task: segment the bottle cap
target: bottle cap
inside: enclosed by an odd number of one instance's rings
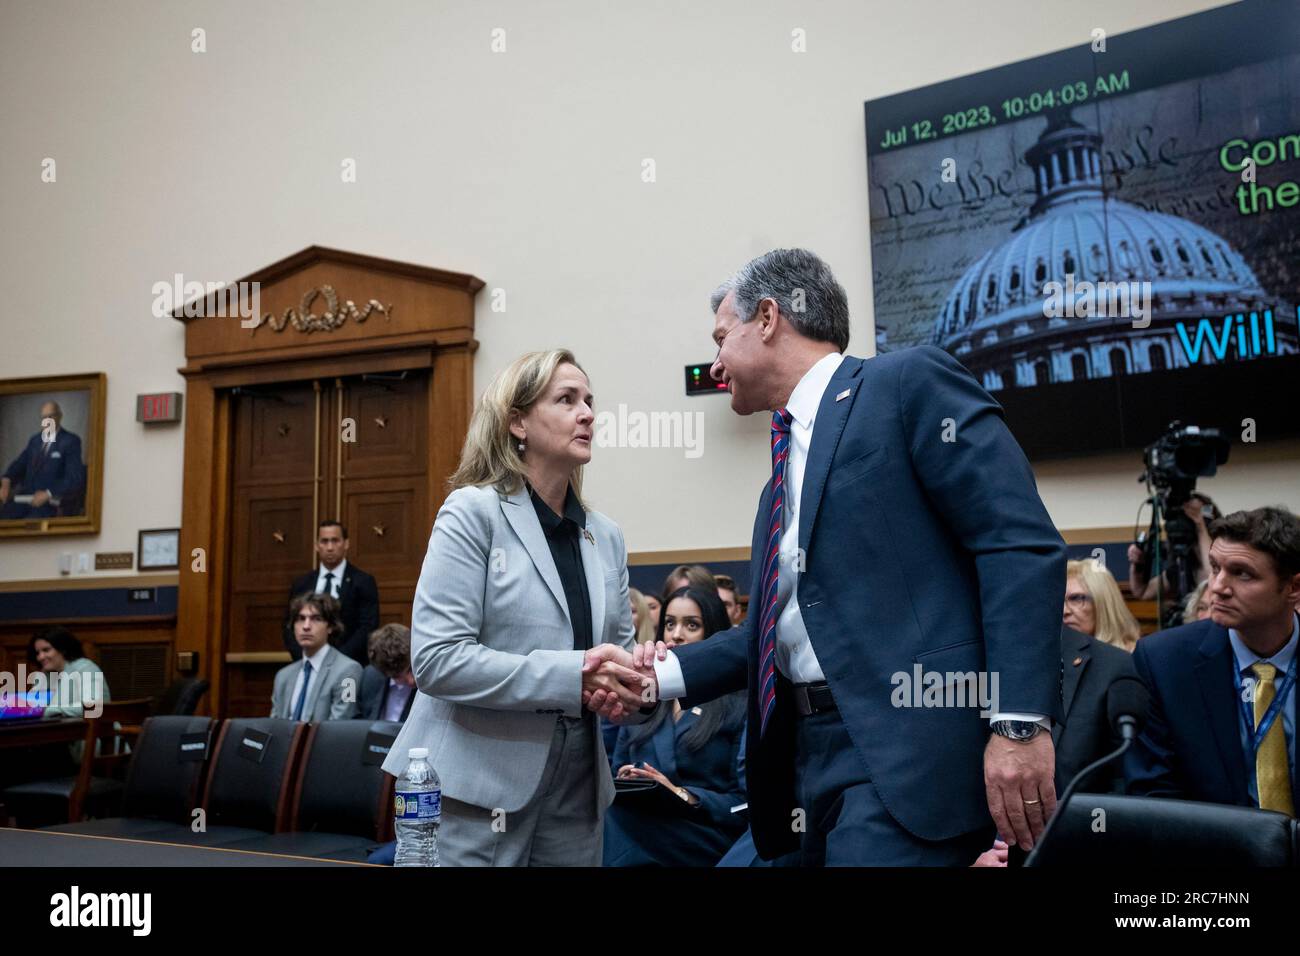
[[[414,748],[410,748],[408,754],[408,759],[427,759],[428,755],[428,749],[423,747],[418,747]]]

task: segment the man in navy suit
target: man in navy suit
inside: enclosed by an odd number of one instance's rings
[[[1236,512],[1210,523],[1209,581],[1211,618],[1143,637],[1135,649],[1134,664],[1151,691],[1150,713],[1146,725],[1126,757],[1125,774],[1130,793],[1264,808],[1295,815],[1296,776],[1296,651],[1300,636],[1300,519],[1280,507]]]
[[[1033,474],[995,402],[953,358],[936,348],[914,348],[865,360],[843,355],[849,336],[847,298],[826,264],[804,250],[775,250],[747,264],[713,296],[716,379],[726,383],[737,414],[773,410],[773,475],[762,490],[752,543],[753,592],[746,622],[695,646],[676,649],[652,665],[660,696],[694,703],[748,687],[747,786],[754,843],[765,860],[799,849],[805,865],[970,864],[998,832],[1030,848],[1055,806],[1051,723],[1060,713],[1059,629],[1065,579],[1065,549],[1036,492]],[[918,677],[932,687],[937,674],[940,693],[927,697],[904,687]],[[604,713],[621,710],[601,692],[588,703]],[[640,645],[634,663],[656,655]]]
[[[85,474],[80,437],[61,428],[63,413],[57,402],[47,401],[40,407],[41,430],[31,437],[22,453],[11,463],[0,478],[0,519],[15,519],[78,515],[84,511]],[[30,504],[17,502],[11,499],[20,494],[32,496]]]
[[[294,580],[289,591],[289,600],[303,593],[326,593],[340,602],[345,634],[340,640],[338,649],[364,667],[368,664],[367,644],[369,636],[379,625],[379,597],[375,578],[348,560],[349,539],[346,527],[336,520],[326,519],[319,523],[316,548],[320,563],[317,569],[307,572]],[[294,634],[293,624],[286,615],[282,628],[284,645],[295,661],[302,653]]]

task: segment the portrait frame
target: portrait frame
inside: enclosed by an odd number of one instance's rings
[[[98,372],[0,380],[0,474],[11,477],[7,500],[0,504],[0,539],[41,537],[65,534],[97,534],[101,525],[107,375]],[[61,417],[48,451],[42,445],[42,406],[51,401],[58,404]],[[31,501],[32,493],[50,490],[24,487],[36,474],[53,476],[55,495],[38,506]],[[36,472],[30,458],[34,442],[47,456]]]

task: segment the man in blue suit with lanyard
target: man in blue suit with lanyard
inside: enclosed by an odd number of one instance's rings
[[[1152,693],[1149,719],[1126,758],[1125,773],[1130,793],[1264,808],[1295,816],[1295,796],[1298,788],[1295,733],[1297,646],[1300,641],[1300,519],[1285,509],[1268,507],[1232,513],[1211,523],[1210,572],[1207,587],[1211,618],[1141,638],[1133,662]]]
[[[753,536],[750,614],[744,623],[701,644],[666,652],[639,646],[633,661],[656,682],[659,696],[694,703],[748,687],[747,789],[755,846],[765,860],[798,850],[805,865],[970,865],[999,832],[1028,850],[1055,806],[1051,721],[1060,715],[1059,629],[1065,581],[1065,547],[1041,503],[1026,459],[1005,425],[1001,409],[956,360],[934,347],[908,349],[867,360],[842,355],[849,339],[848,299],[826,264],[804,250],[775,250],[747,264],[714,294],[715,379],[726,383],[737,414],[772,411],[772,473],[762,491]],[[616,718],[620,707],[600,693],[588,705]]]

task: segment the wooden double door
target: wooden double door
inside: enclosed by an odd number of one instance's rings
[[[433,518],[429,511],[429,368],[389,372],[237,387],[230,390],[231,458],[229,553],[226,571],[227,601],[222,712],[228,717],[269,715],[274,673],[289,661],[281,635],[292,580],[317,566],[315,544],[320,520],[339,520],[349,532],[348,561],[376,577],[380,598],[379,623],[410,623],[411,606]]]

